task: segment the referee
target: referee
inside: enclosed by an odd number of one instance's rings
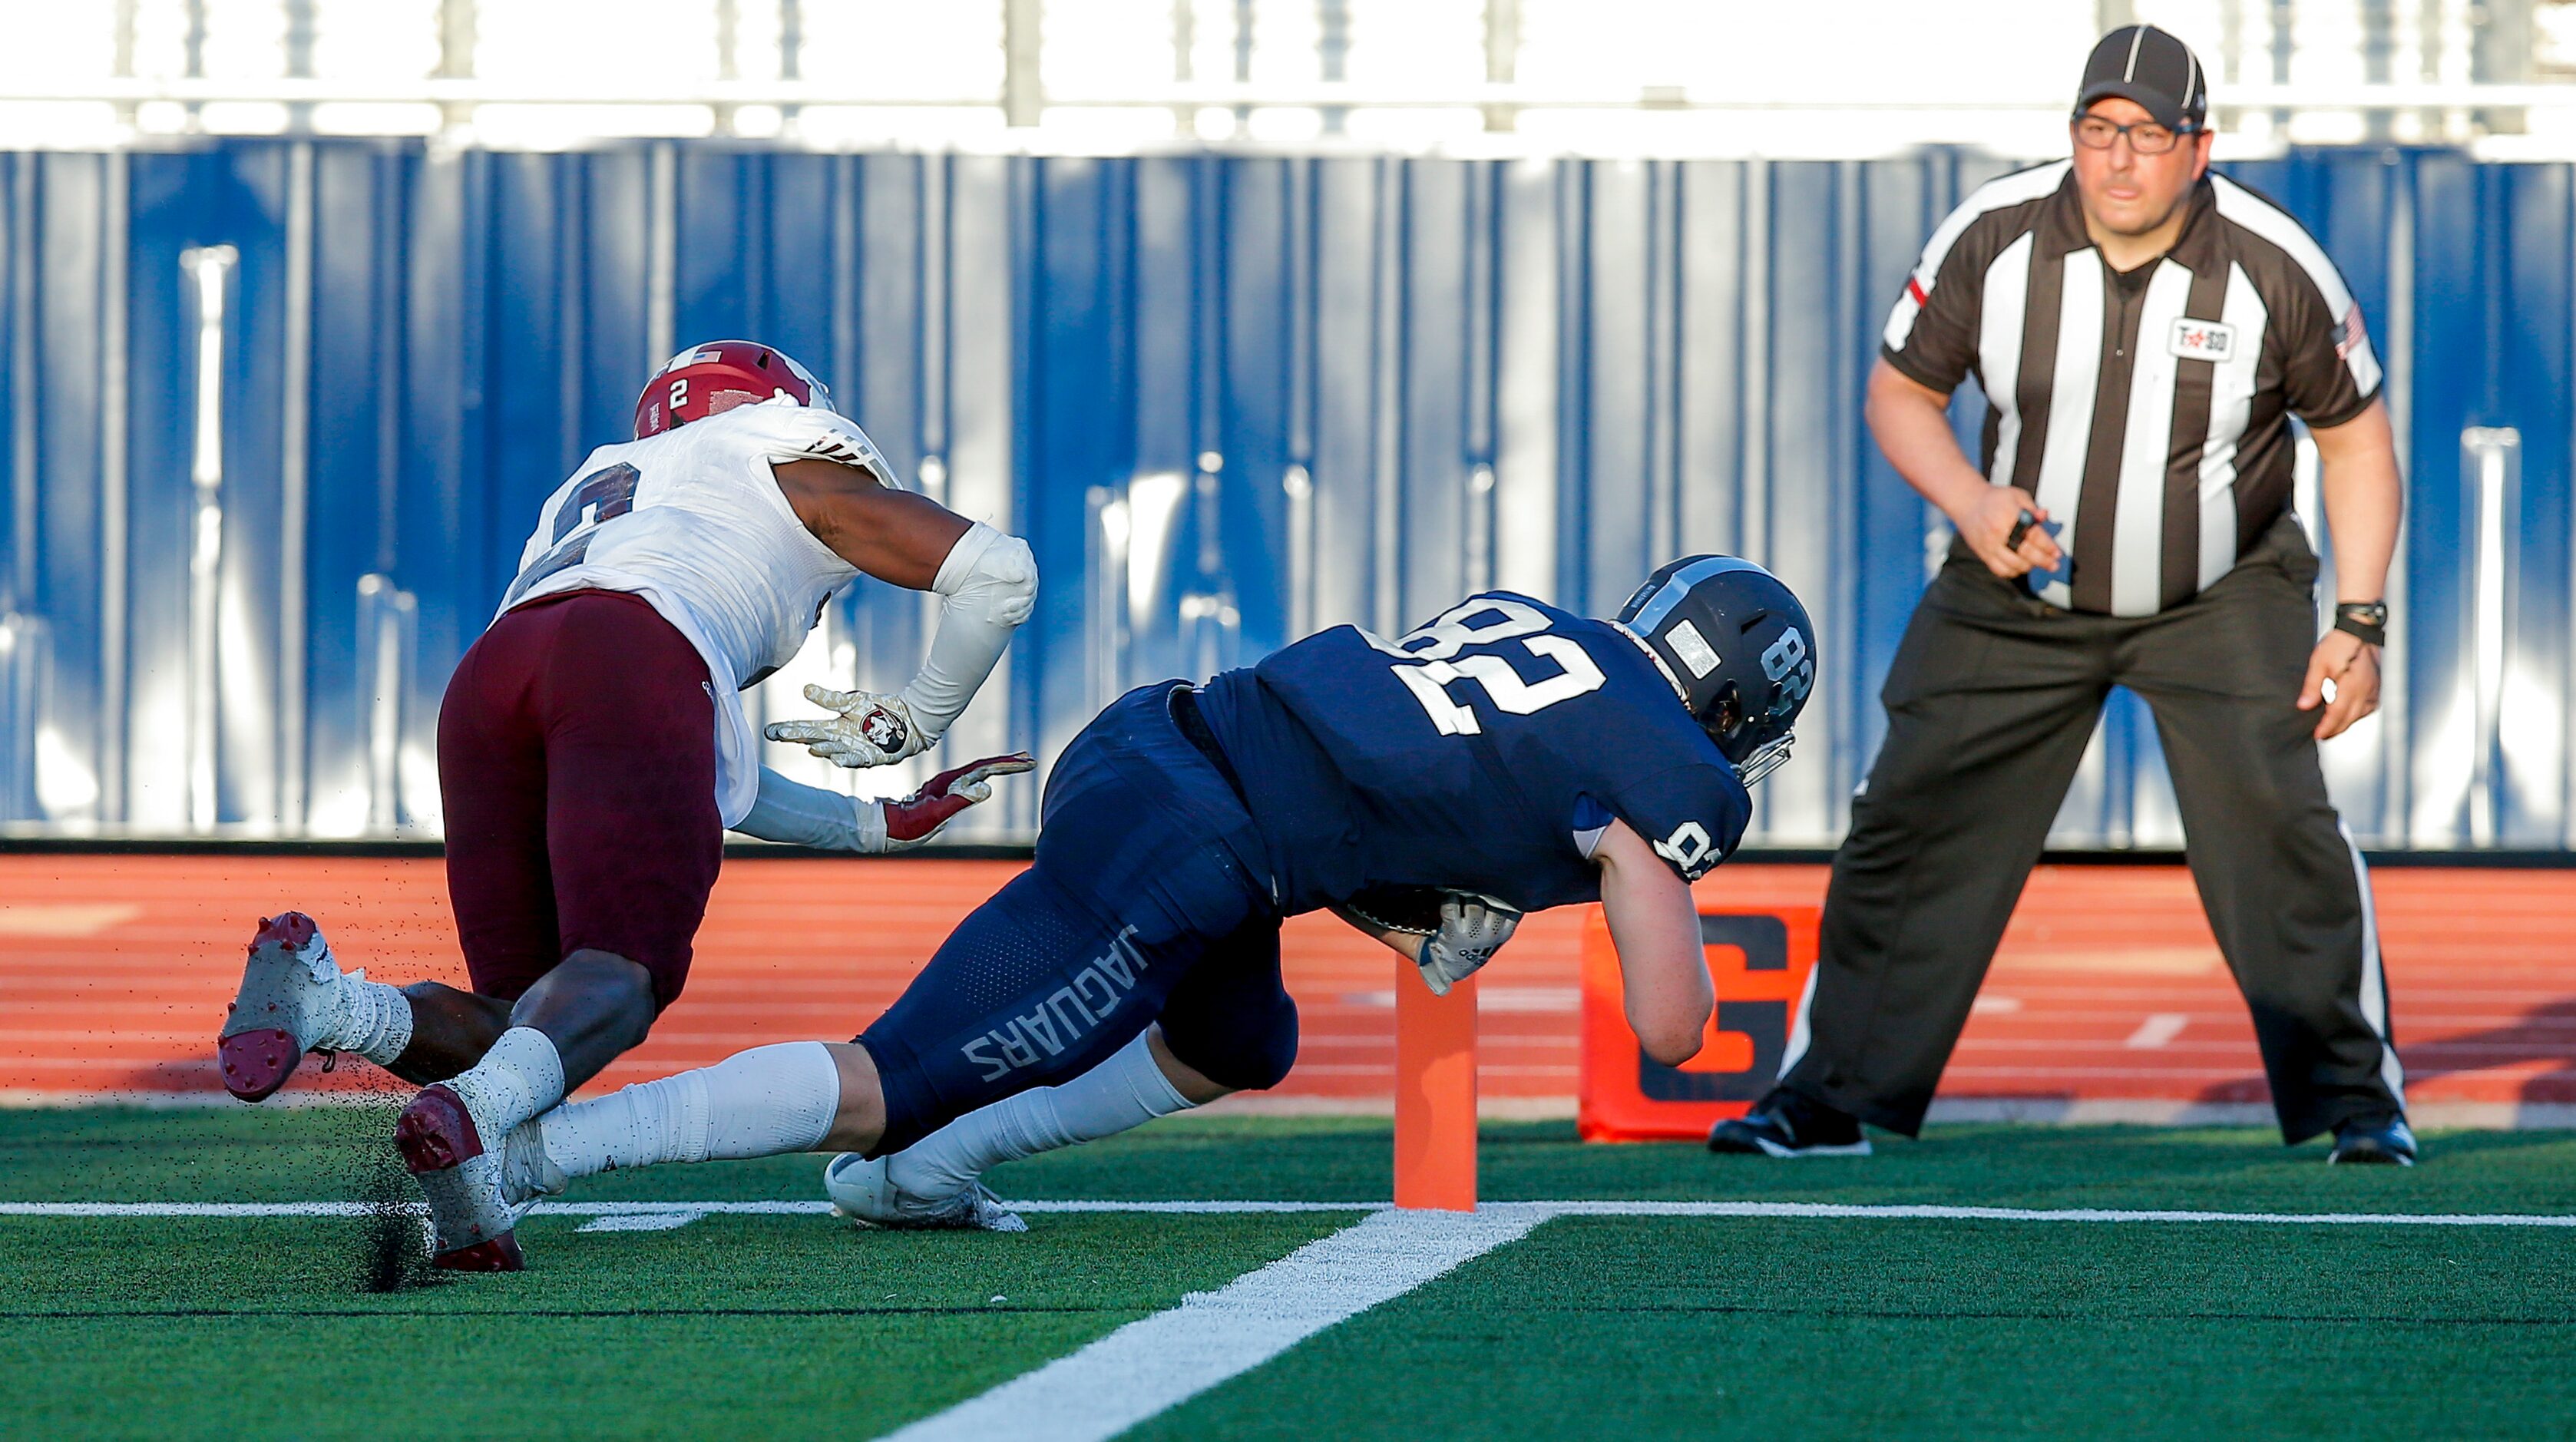
[[[1915,1136],[1980,982],[2113,686],[2132,688],[2153,710],[2188,838],[2188,860],[2221,948],[2249,1005],[2285,1142],[2333,1132],[2332,1162],[2413,1162],[2365,865],[2326,797],[2317,746],[2375,710],[2401,487],[2377,362],[2348,288],[2316,242],[2283,209],[2209,169],[2205,72],[2178,38],[2143,24],[2106,35],[2087,61],[2071,126],[2072,157],[1984,185],[1935,230],[1888,321],[1865,415],[1894,469],[1954,523],[1958,541],[1914,613],[1882,692],[1889,727],[1834,863],[1816,967],[1776,1086],[1748,1116],[1715,1129],[1712,1150],[1785,1156],[1868,1152],[1860,1122]],[[2311,427],[2338,555],[2336,624],[2318,639],[2312,590],[2320,567],[2293,512],[2293,415]],[[1944,414],[1949,395],[1972,373],[1988,398],[1981,469],[1962,455]]]

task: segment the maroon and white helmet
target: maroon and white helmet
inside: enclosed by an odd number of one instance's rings
[[[826,386],[790,356],[772,347],[746,340],[720,340],[694,346],[675,355],[645,386],[636,405],[634,428],[637,440],[656,435],[681,424],[784,395],[801,405],[836,412]]]

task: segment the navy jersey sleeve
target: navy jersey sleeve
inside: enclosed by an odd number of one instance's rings
[[[1603,799],[1608,809],[1641,835],[1684,881],[1696,881],[1735,851],[1750,821],[1750,797],[1732,768],[1722,762],[1680,765],[1628,783],[1617,795]]]

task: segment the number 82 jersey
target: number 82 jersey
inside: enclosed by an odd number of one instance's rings
[[[1696,880],[1734,850],[1751,816],[1744,785],[1644,647],[1623,629],[1508,592],[1484,592],[1392,642],[1347,625],[1322,632],[1209,684],[1201,708],[1243,781],[1247,803],[1267,845],[1280,902],[1290,912],[1340,901],[1370,885],[1417,885],[1481,892],[1527,911],[1598,899],[1592,850],[1613,818],[1627,823],[1685,880]]]

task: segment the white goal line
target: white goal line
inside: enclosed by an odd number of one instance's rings
[[[2221,1224],[2275,1226],[2424,1226],[2576,1229],[2576,1214],[2344,1212],[2311,1213],[2172,1209],[2058,1208],[1739,1201],[1557,1200],[1483,1203],[1476,1215],[1533,1223],[1567,1217],[1950,1220],[2098,1224]],[[421,1203],[378,1204],[354,1201],[250,1202],[18,1202],[0,1202],[0,1217],[123,1218],[339,1218],[422,1211]],[[1042,1213],[1223,1214],[1377,1213],[1395,1210],[1387,1203],[1237,1200],[1097,1200],[1031,1199],[1005,1203],[1018,1211]],[[537,1216],[696,1218],[712,1215],[827,1216],[832,1205],[820,1200],[549,1202],[532,1209]]]

